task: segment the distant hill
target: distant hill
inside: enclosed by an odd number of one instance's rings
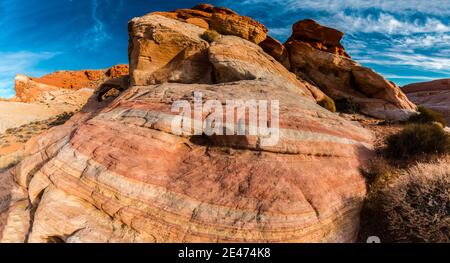
[[[433,110],[443,113],[448,125],[450,122],[450,79],[441,79],[428,82],[424,82],[411,84],[403,87],[402,89],[406,94],[411,101],[418,105],[423,105]]]

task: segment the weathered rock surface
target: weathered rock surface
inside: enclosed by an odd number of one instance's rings
[[[417,83],[411,84],[403,87],[402,89],[411,101],[418,105],[422,105],[427,107],[438,112],[441,112],[444,116],[448,125],[450,125],[450,79],[443,79],[429,82]]]
[[[326,27],[319,24],[315,21],[310,19],[305,19],[307,20],[302,20],[294,24],[292,28],[293,31],[291,36],[288,41],[301,41],[314,48],[320,50],[337,55],[343,56],[349,58],[349,56],[340,42],[344,35],[345,34],[335,29]]]
[[[289,71],[275,60],[274,58],[263,52],[262,48],[241,38],[230,36],[225,36],[210,46],[209,51],[209,59],[213,67],[214,78],[217,83],[229,82],[241,80],[265,80],[276,85],[301,92],[303,96],[319,102],[327,99],[327,96],[318,88],[303,81],[297,79],[295,75]]]
[[[16,96],[11,99],[0,101],[0,170],[9,167],[22,159],[23,153],[22,148],[29,139],[56,125],[59,125],[71,116],[71,112],[79,111],[91,96],[99,96],[101,100],[110,100],[128,87],[128,65],[118,65],[106,70],[60,71],[37,78],[28,77],[23,75],[17,75],[15,81]]]
[[[284,66],[288,69],[290,69],[289,55],[286,48],[285,49],[284,45],[277,40],[269,36],[267,36],[267,38],[259,44],[260,46],[265,52],[273,57]]]
[[[319,50],[302,41],[291,40],[285,44],[289,52],[290,57],[291,71],[295,73],[299,78],[307,80],[318,87],[326,94],[334,99],[349,98],[358,103],[363,113],[375,117],[388,120],[406,120],[415,112],[416,107],[406,96],[397,85],[385,79],[380,75],[368,68],[364,67],[348,58]]]
[[[208,84],[244,80],[264,79],[280,85],[298,89],[308,96],[319,102],[328,97],[316,87],[298,79],[271,56],[265,53],[261,47],[242,38],[234,36],[222,36],[216,41],[210,44],[199,37],[205,30],[195,26],[155,14],[150,14],[143,17],[134,19],[129,23],[130,33],[130,76],[132,85],[148,85],[169,82],[186,83],[184,84],[201,83]]]
[[[16,96],[9,101],[14,102],[18,102],[38,104],[62,104],[71,105],[74,110],[84,105],[87,100],[93,93],[95,89],[91,88],[67,89],[52,85],[44,84],[24,75],[17,75],[15,79],[15,86]]]
[[[16,181],[27,193],[36,210],[28,241],[43,242],[54,239],[68,241],[137,241],[136,236],[151,242],[187,242],[224,241],[287,242],[302,241],[341,242],[354,240],[358,229],[359,213],[365,192],[365,183],[357,168],[369,155],[371,136],[369,132],[323,109],[299,92],[263,81],[254,80],[211,85],[185,84],[170,84],[131,87],[107,108],[89,118],[78,116],[62,127],[51,131],[28,146],[28,156],[14,171]],[[258,146],[259,138],[250,136],[180,137],[171,133],[171,121],[176,114],[171,112],[171,101],[189,99],[194,91],[202,92],[205,100],[218,99],[224,103],[226,99],[278,99],[280,103],[280,142],[270,147]],[[107,238],[126,235],[134,237],[121,239]],[[119,233],[115,233],[117,224],[122,225]],[[18,241],[26,241],[23,235]]]
[[[209,4],[201,4],[189,9],[180,9],[170,12],[154,12],[153,15],[157,15],[187,23],[206,29],[214,30],[224,35],[232,35],[241,37],[257,44],[266,39],[268,29],[262,24],[246,16],[241,16],[237,13],[227,8],[219,7],[215,7]]]
[[[225,35],[234,35],[248,40],[257,44],[261,42],[266,39],[267,34],[268,30],[265,26],[258,22],[248,17],[244,16],[224,14],[218,13],[214,13],[211,19],[210,26],[212,28],[218,32]]]
[[[130,43],[129,47],[130,69],[130,79],[132,85],[146,85],[165,82],[198,83],[210,83],[211,79],[210,66],[208,61],[204,61],[205,56],[209,44],[200,37],[205,30],[199,27],[155,14],[148,15],[131,20],[129,24]]]
[[[118,65],[106,70],[92,70],[70,71],[61,71],[49,74],[39,78],[28,77],[23,75],[17,75],[15,81],[15,88],[16,96],[9,101],[16,102],[50,104],[59,104],[72,105],[78,109],[85,104],[87,100],[100,85],[106,81],[112,79],[120,78],[129,74],[127,65]]]

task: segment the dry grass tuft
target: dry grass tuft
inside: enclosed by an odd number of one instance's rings
[[[206,30],[201,36],[202,39],[210,43],[214,42],[220,39],[221,36],[217,31],[213,30]]]
[[[364,241],[368,236],[375,235],[380,237],[383,242],[450,242],[450,155],[435,162],[429,163],[419,163],[406,170],[400,170],[390,167],[371,171],[379,174],[370,186],[368,195],[362,215],[362,229],[359,240]]]

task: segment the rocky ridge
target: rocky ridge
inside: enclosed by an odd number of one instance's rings
[[[402,89],[411,101],[418,105],[422,105],[426,107],[436,111],[442,113],[448,125],[450,125],[450,79],[443,79],[429,82],[417,83],[412,84],[404,86]]]
[[[69,71],[60,71],[43,76],[39,78],[30,77],[23,75],[17,75],[15,81],[15,97],[9,100],[15,102],[31,103],[54,104],[71,104],[79,108],[84,105],[89,97],[93,94],[95,90],[106,82],[122,78],[128,75],[128,65],[117,65],[105,70],[91,70]]]

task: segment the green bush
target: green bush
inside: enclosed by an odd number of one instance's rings
[[[412,116],[409,120],[410,122],[419,123],[429,123],[436,122],[440,123],[444,126],[446,126],[446,123],[442,114],[422,106],[418,106],[418,110],[420,114]]]
[[[396,134],[387,137],[386,142],[386,152],[387,156],[396,159],[408,159],[425,154],[442,154],[450,152],[450,137],[442,128],[435,124],[410,124],[403,129],[403,130]]]
[[[319,105],[328,110],[332,112],[336,112],[336,108],[335,103],[330,97],[326,96],[326,97],[318,102]]]
[[[220,37],[221,36],[217,31],[213,30],[206,30],[201,36],[202,39],[210,43],[217,41]]]
[[[339,112],[351,114],[359,113],[360,112],[360,108],[359,104],[354,101],[353,99],[349,98],[343,98],[335,100],[336,110]]]

